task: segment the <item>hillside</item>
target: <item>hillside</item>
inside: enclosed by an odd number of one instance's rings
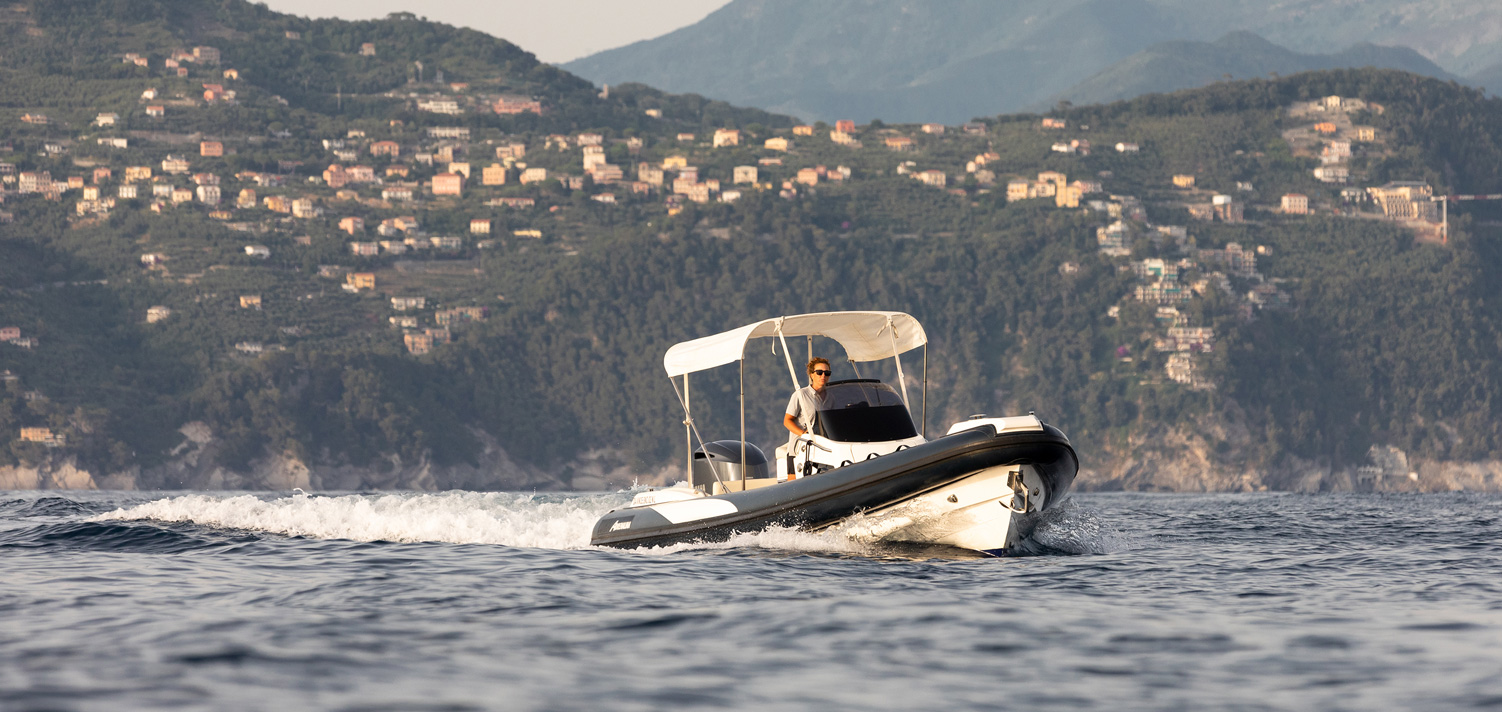
[[[929,432],[969,413],[1035,411],[1072,435],[1086,460],[1082,488],[1295,490],[1493,487],[1502,449],[1496,411],[1502,334],[1491,287],[1501,266],[1494,207],[1456,205],[1443,240],[1424,194],[1502,192],[1499,103],[1453,84],[1390,70],[1329,71],[1243,81],[1048,114],[999,116],[965,125],[792,126],[787,118],[633,85],[602,92],[498,40],[401,16],[367,24],[297,20],[231,1],[214,6],[141,1],[9,9],[0,28],[17,44],[78,32],[95,53],[16,60],[0,112],[0,486],[427,488],[592,488],[672,475],[682,428],[659,358],[672,343],[780,313],[849,308],[892,308],[916,314],[931,333]],[[311,46],[296,66],[342,65],[330,95],[284,77],[259,83],[262,49],[233,43],[256,32]],[[777,360],[758,352],[747,371],[751,436],[773,441],[786,388]],[[729,432],[733,383],[708,379],[694,386],[701,428]],[[422,58],[454,43],[486,48],[494,63]]]
[[[1062,100],[1077,104],[1103,104],[1151,93],[1167,92],[1197,87],[1231,78],[1251,78],[1345,67],[1369,67],[1393,69],[1446,80],[1459,80],[1411,49],[1400,47],[1385,47],[1363,43],[1332,54],[1301,54],[1279,47],[1249,32],[1230,33],[1214,42],[1168,42],[1156,44],[1123,60],[1041,104],[1037,108],[1046,110]]]
[[[388,123],[393,116],[422,128],[445,115],[414,111],[422,100],[452,99],[472,113],[503,96],[538,100],[547,111],[489,115],[484,120],[516,130],[564,131],[591,128],[638,129],[651,120],[642,111],[654,107],[662,112],[660,119],[691,129],[727,120],[786,125],[786,119],[692,96],[673,96],[638,85],[616,93],[614,101],[601,101],[591,83],[551,66],[506,41],[471,30],[422,21],[402,12],[380,21],[313,20],[275,13],[258,4],[235,0],[212,4],[183,0],[133,0],[118,2],[36,0],[0,8],[0,55],[6,87],[0,106],[50,109],[54,118],[76,127],[87,126],[98,111],[114,110],[128,117],[143,89],[156,87],[165,95],[183,92],[196,96],[214,73],[200,70],[181,78],[168,71],[180,63],[173,52],[204,44],[219,52],[221,67],[235,69],[236,102],[209,113],[209,121],[193,126],[186,117],[173,117],[172,128],[221,131],[259,129],[274,123],[277,130],[314,131],[325,117]]]
[[[1478,0],[1448,0],[1437,5],[1409,0],[1208,2],[1181,0],[1082,1],[993,3],[980,0],[918,4],[888,0],[836,0],[814,4],[784,0],[735,0],[696,24],[659,37],[572,61],[563,67],[597,83],[641,82],[670,91],[686,91],[815,120],[842,119],[951,123],[1043,105],[1129,57],[1161,42],[1209,42],[1232,32],[1252,32],[1296,53],[1316,55],[1361,44],[1411,48],[1454,75],[1467,76],[1502,60],[1502,44],[1497,33],[1502,17],[1496,5]],[[1371,56],[1344,57],[1356,68],[1374,63]],[[1155,85],[1154,91],[1200,85],[1196,82]],[[1263,76],[1267,70],[1233,76]]]

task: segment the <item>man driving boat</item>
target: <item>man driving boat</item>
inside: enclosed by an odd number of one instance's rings
[[[826,389],[832,370],[828,360],[821,357],[815,357],[808,361],[806,368],[810,385],[799,389],[793,393],[786,410],[784,425],[790,432],[788,447],[790,454],[798,438],[811,431],[818,409],[827,396]]]

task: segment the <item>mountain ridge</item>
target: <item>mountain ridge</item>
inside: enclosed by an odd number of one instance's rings
[[[1361,43],[1331,54],[1306,54],[1294,52],[1247,31],[1237,31],[1212,42],[1175,41],[1159,43],[1126,58],[1084,81],[1032,108],[1043,111],[1062,100],[1077,104],[1103,104],[1132,98],[1143,94],[1168,92],[1200,86],[1227,78],[1246,78],[1348,67],[1369,67],[1400,70],[1444,80],[1464,82],[1462,78],[1450,74],[1410,48],[1390,47]]]
[[[1336,7],[1311,0],[1200,3],[1187,0],[1062,0],[1058,2],[987,3],[973,0],[918,5],[895,0],[831,0],[814,4],[782,0],[735,0],[695,24],[658,37],[571,61],[560,66],[598,83],[639,81],[671,91],[688,91],[814,120],[881,118],[885,121],[961,123],[974,117],[1021,111],[1047,103],[1111,66],[1158,43],[1170,41],[1209,42],[1235,31],[1250,31],[1292,52],[1316,55],[1362,43],[1411,47],[1450,74],[1466,76],[1502,61],[1502,9],[1478,0],[1445,0],[1441,9],[1407,0],[1365,0]],[[1392,21],[1373,24],[1367,17],[1388,17]]]

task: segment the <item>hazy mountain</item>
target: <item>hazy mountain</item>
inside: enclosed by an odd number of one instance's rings
[[[1165,92],[1200,86],[1228,78],[1253,78],[1274,74],[1291,74],[1305,71],[1345,67],[1370,67],[1399,69],[1422,75],[1461,81],[1415,51],[1405,47],[1387,47],[1363,43],[1332,54],[1301,54],[1276,45],[1250,32],[1235,32],[1211,43],[1178,41],[1159,43],[1126,58],[1037,107],[1046,108],[1061,99],[1077,104],[1105,103],[1155,92]]]
[[[1470,84],[1487,89],[1490,94],[1495,95],[1502,94],[1502,61],[1469,75],[1466,79]]]
[[[1093,0],[1066,2],[1035,0],[1007,3],[972,0],[911,6],[900,2],[855,0],[809,3],[780,0],[737,0],[686,29],[563,65],[570,71],[603,84],[634,80],[697,93],[815,119],[879,117],[887,121],[962,120],[1036,102],[1151,43],[1180,36],[1175,20],[1143,0]]]
[[[696,24],[661,37],[593,55],[564,65],[568,70],[599,83],[644,82],[669,91],[690,92],[815,119],[879,117],[888,121],[957,121],[1040,105],[1134,54],[1166,41],[1208,42],[1231,32],[1250,31],[1295,52],[1317,55],[1363,43],[1410,47],[1445,70],[1463,76],[1502,62],[1502,6],[1482,0],[1443,0],[1421,4],[1412,0],[1354,0],[1338,3],[1309,0],[1253,0],[1236,4],[1221,0],[1022,0],[1002,4],[985,0],[921,3],[898,0],[735,0]]]

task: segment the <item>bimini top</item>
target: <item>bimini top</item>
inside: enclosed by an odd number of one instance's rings
[[[809,336],[821,336],[837,340],[845,350],[850,360],[862,362],[890,358],[926,344],[926,335],[920,323],[910,315],[899,312],[869,311],[843,311],[786,316],[767,319],[729,331],[676,344],[667,351],[664,357],[664,367],[671,378],[736,362],[743,357],[746,343],[754,338]]]

